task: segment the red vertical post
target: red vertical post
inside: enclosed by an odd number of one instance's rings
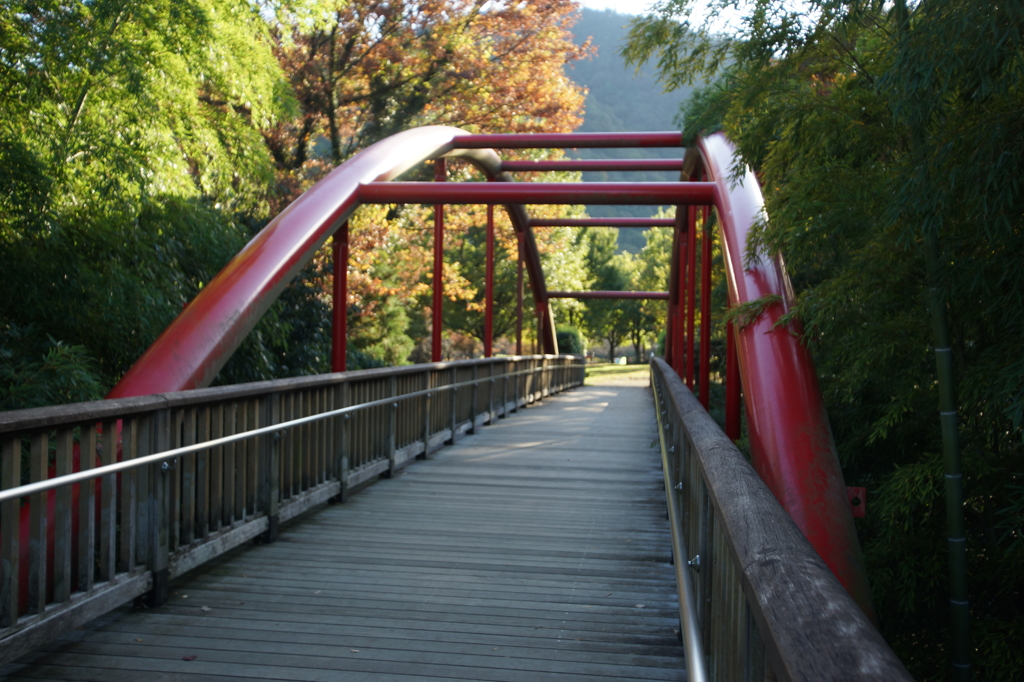
[[[443,249],[444,227],[444,205],[434,205],[434,253],[433,276],[432,325],[432,341],[431,356],[433,362],[439,362],[441,358],[441,334],[443,322]],[[434,161],[434,181],[443,182],[446,178],[445,159],[439,158]]]
[[[711,308],[712,240],[710,223],[706,208],[701,211],[704,218],[702,234],[701,279],[701,309],[700,384],[699,388],[700,400],[705,409],[709,409],[710,360]]]
[[[349,224],[346,220],[333,235],[333,292],[332,347],[332,372],[345,372],[347,365],[347,265],[349,257]]]
[[[687,254],[688,258],[687,287],[688,294],[687,315],[688,320],[685,359],[685,377],[687,386],[692,390],[694,385],[694,368],[696,289],[696,256],[697,244],[696,221],[696,210],[691,205],[688,209],[688,227]]]
[[[494,292],[494,205],[487,205],[486,247],[485,303],[484,338],[484,356],[490,358],[493,352],[493,314]]]
[[[679,265],[677,272],[678,301],[675,307],[675,326],[673,332],[673,368],[681,378],[685,377],[685,370],[686,356],[685,352],[686,332],[686,303],[687,289],[686,285],[688,254],[688,246],[690,238],[689,232],[681,236],[679,245],[680,251],[678,255]],[[678,207],[676,211],[683,211],[683,207]]]
[[[523,236],[517,232],[518,251],[517,266],[517,281],[516,328],[516,355],[523,355],[522,339],[523,325],[523,299],[524,295],[523,260]]]
[[[733,322],[727,322],[726,335],[727,340],[726,347],[726,386],[725,433],[731,440],[736,441],[740,436],[740,377]]]
[[[671,367],[675,367],[675,361],[672,357],[672,346],[675,342],[675,338],[673,334],[676,323],[676,305],[671,299],[666,301],[665,320],[665,345],[662,349],[666,363]]]

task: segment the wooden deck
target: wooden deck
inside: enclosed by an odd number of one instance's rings
[[[648,388],[599,386],[575,389],[504,419],[352,497],[347,504],[320,508],[284,527],[276,544],[243,547],[191,573],[173,587],[169,604],[153,610],[124,607],[0,671],[0,677],[12,680],[189,681],[298,680],[562,680],[685,680],[682,646],[677,642],[677,607],[653,410]]]

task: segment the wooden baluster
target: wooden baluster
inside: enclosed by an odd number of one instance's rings
[[[78,511],[79,521],[78,546],[77,589],[84,592],[91,591],[94,583],[95,493],[96,486],[93,479],[79,484],[79,506]],[[94,468],[96,448],[95,424],[86,424],[81,426],[80,447],[80,472]]]
[[[72,562],[73,534],[72,485],[65,485],[55,490],[54,529],[54,571],[53,582],[55,603],[64,602],[71,598],[73,573]],[[73,472],[74,428],[63,427],[57,430],[55,461],[55,476],[60,477]]]
[[[138,469],[129,469],[119,474],[120,482],[118,493],[118,557],[116,572],[124,573],[133,570],[135,563],[138,510]],[[138,418],[132,417],[121,420],[121,460],[126,461],[136,459],[138,451]],[[55,601],[58,601],[56,597],[56,565],[55,568]]]
[[[224,472],[225,446],[219,446],[209,451],[209,492],[208,511],[209,521],[208,526],[209,532],[214,533],[220,530],[223,520],[224,496]],[[210,409],[210,440],[216,440],[224,436],[224,403],[219,403]]]
[[[109,581],[113,579],[116,567],[117,507],[116,484],[116,474],[108,474],[99,479],[100,486],[99,551],[99,581]],[[102,467],[114,464],[117,458],[117,434],[116,421],[107,421],[102,424],[102,436],[100,454]]]
[[[31,495],[29,516],[28,587],[28,613],[40,614],[45,610],[46,592],[46,514],[47,492]],[[30,483],[47,479],[48,457],[48,435],[44,432],[31,435],[30,458]]]
[[[0,628],[12,627],[17,623],[18,611],[20,564],[20,515],[21,499],[14,499],[0,503]],[[2,490],[21,486],[21,437],[4,437],[0,446],[0,473]]]

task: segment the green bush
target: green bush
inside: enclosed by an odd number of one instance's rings
[[[579,355],[584,354],[586,349],[586,340],[580,330],[571,326],[563,325],[556,328],[556,336],[559,353]]]

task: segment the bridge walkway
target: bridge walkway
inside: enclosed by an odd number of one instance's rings
[[[173,585],[170,601],[161,608],[123,607],[0,670],[10,680],[192,681],[293,680],[674,680],[685,679],[682,646],[677,642],[678,610],[655,421],[648,387],[633,386],[586,386],[553,397],[484,429],[334,506],[321,506],[284,527],[276,544],[243,546],[196,570]]]

